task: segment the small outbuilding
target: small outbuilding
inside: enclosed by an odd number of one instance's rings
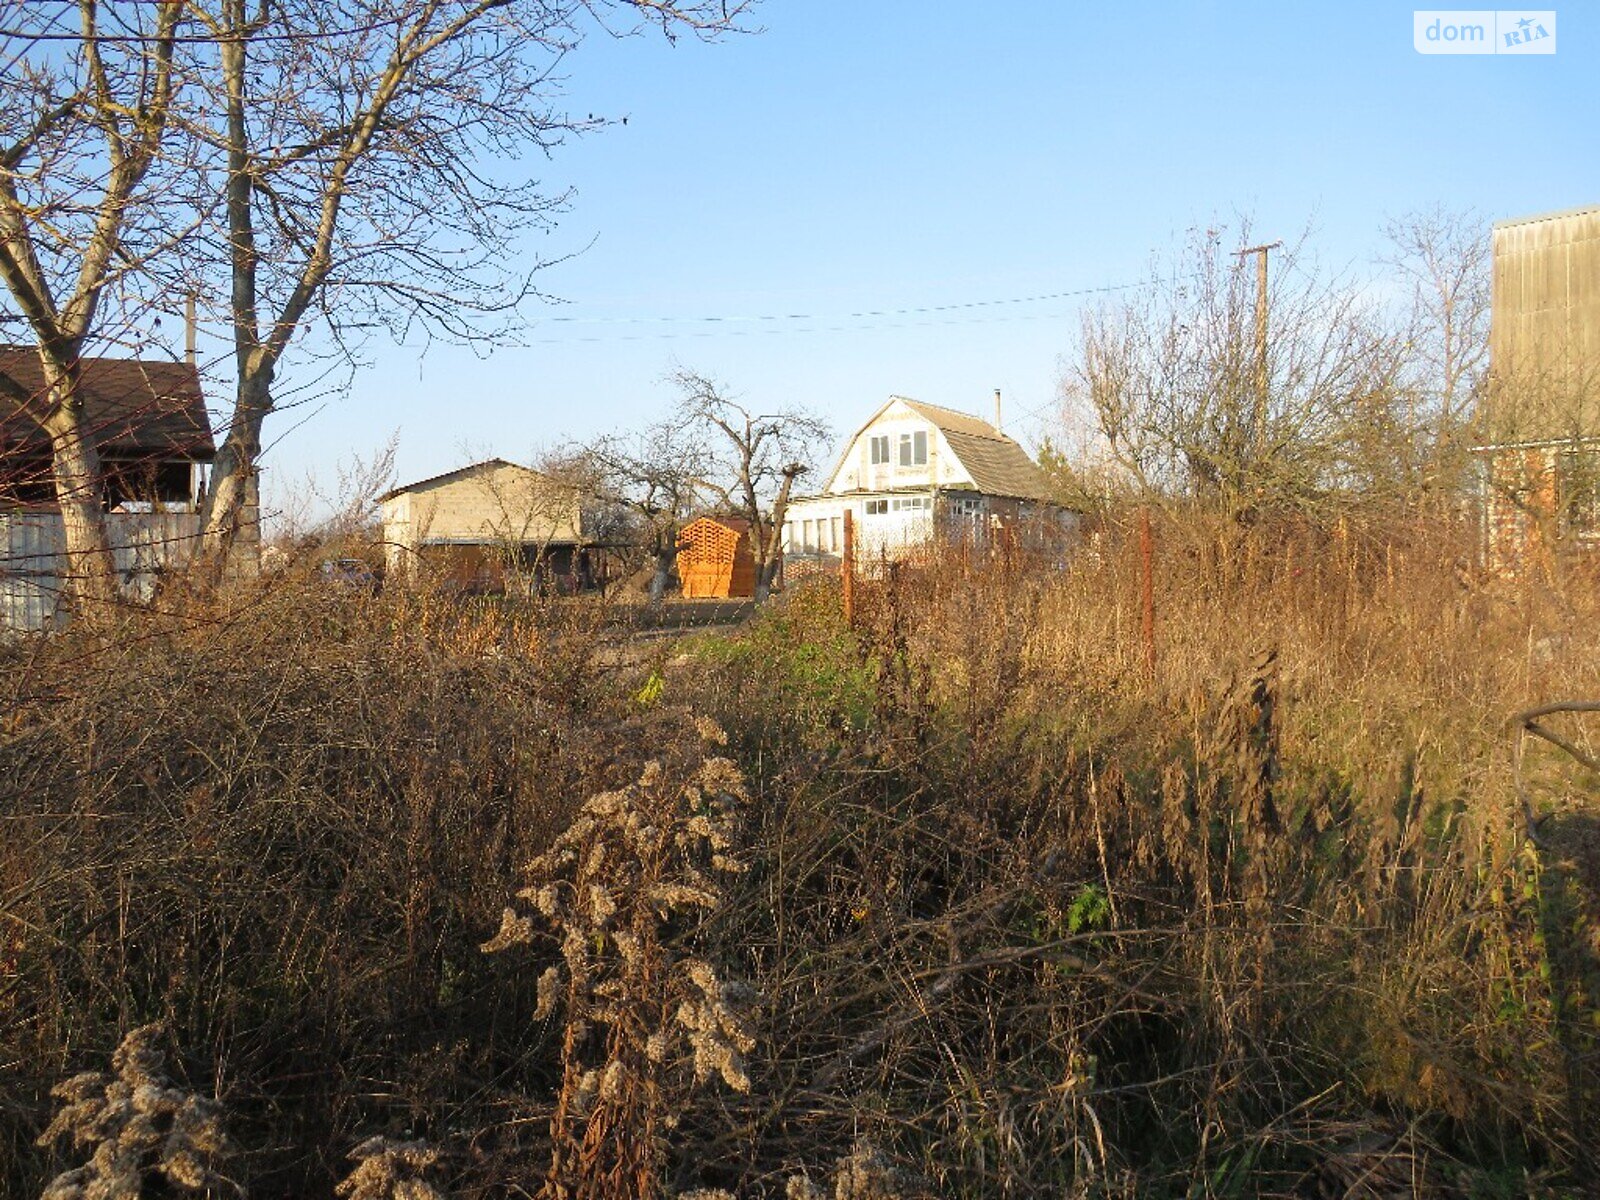
[[[199,540],[207,471],[216,451],[198,371],[193,362],[87,357],[79,361],[83,425],[100,458],[100,508],[124,598],[148,603],[161,577],[184,566]],[[51,407],[49,388],[35,348],[0,344],[0,630],[36,631],[56,628],[66,620],[70,590],[65,525],[57,500],[51,439],[44,426]],[[247,514],[241,544],[252,545],[256,520]]]
[[[585,503],[580,487],[498,457],[397,488],[380,497],[388,579],[397,580],[410,576],[425,562],[446,585],[465,592],[502,593],[517,583],[562,591],[584,590],[604,584],[609,566],[605,551],[609,514]]]
[[[748,519],[720,516],[702,516],[684,527],[678,535],[677,569],[681,583],[681,594],[686,598],[749,598],[755,595],[755,562]]]

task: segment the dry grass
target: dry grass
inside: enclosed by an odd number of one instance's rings
[[[266,593],[247,621],[195,630],[142,626],[120,644],[15,650],[0,756],[0,1063],[0,1152],[16,1195],[34,1195],[57,1166],[33,1149],[53,1082],[105,1057],[125,1029],[165,1016],[189,1074],[228,1107],[239,1175],[257,1196],[326,1194],[368,1136],[430,1143],[430,1188],[474,1195],[1198,1196],[1557,1196],[1595,1187],[1600,782],[1549,743],[1530,744],[1524,770],[1541,823],[1531,839],[1510,776],[1508,717],[1538,701],[1600,696],[1600,590],[1581,572],[1516,584],[1475,577],[1470,535],[1448,524],[1332,528],[1220,525],[1186,515],[1156,522],[1154,673],[1142,638],[1138,538],[1110,523],[1065,570],[1016,554],[915,564],[861,585],[858,628],[844,628],[832,588],[801,589],[732,637],[706,636],[609,675],[594,667],[592,623],[556,628],[563,612],[471,614],[439,600]],[[711,751],[689,713],[715,718],[729,748]],[[1579,717],[1563,732],[1592,754]]]

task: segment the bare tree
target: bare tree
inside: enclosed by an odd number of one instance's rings
[[[496,545],[505,573],[523,578],[529,590],[537,591],[551,579],[553,562],[552,549],[557,543],[570,543],[575,557],[585,537],[585,521],[590,482],[587,462],[580,456],[556,450],[536,456],[536,465],[528,470],[484,471],[478,480],[487,493],[488,532]]]
[[[1437,444],[1446,443],[1470,415],[1470,403],[1478,393],[1487,367],[1491,288],[1490,284],[1491,244],[1484,221],[1471,211],[1456,212],[1437,206],[1389,221],[1383,231],[1390,248],[1384,260],[1399,272],[1411,289],[1406,341],[1416,385],[1431,407]]]
[[[1087,313],[1077,353],[1063,380],[1064,400],[1086,403],[1112,456],[1146,490],[1210,502],[1238,517],[1266,505],[1303,506],[1367,484],[1362,477],[1386,470],[1384,456],[1365,447],[1367,432],[1384,428],[1398,404],[1399,343],[1355,288],[1319,274],[1300,244],[1282,255],[1292,269],[1276,271],[1270,293],[1266,404],[1259,407],[1254,272],[1245,272],[1218,228],[1193,235],[1180,260],[1147,287]],[[1247,222],[1236,234],[1243,245],[1251,240]],[[1266,428],[1255,427],[1263,410]]]
[[[808,470],[816,449],[829,435],[828,425],[816,415],[797,409],[755,410],[731,398],[723,386],[692,370],[678,370],[671,379],[680,392],[679,413],[682,426],[710,434],[710,469],[695,481],[729,513],[746,519],[755,563],[755,598],[759,604],[767,598],[782,566],[781,538],[784,516],[795,481]]]
[[[657,421],[635,437],[605,437],[582,451],[590,466],[590,492],[601,504],[631,515],[635,528],[629,541],[645,550],[653,569],[648,590],[652,603],[663,599],[675,565],[678,531],[694,510],[699,498],[699,482],[709,465],[703,440],[677,420]]]
[[[565,134],[593,122],[571,120],[554,107],[551,74],[583,34],[583,23],[617,13],[708,36],[733,27],[745,3],[707,0],[350,0],[333,8],[319,0],[214,0],[201,17],[215,41],[215,76],[224,119],[213,137],[226,163],[226,219],[218,256],[227,279],[237,381],[233,419],[215,465],[205,521],[206,557],[215,570],[226,557],[254,496],[263,422],[275,405],[274,382],[292,341],[308,322],[320,321],[343,351],[352,332],[379,325],[402,337],[414,327],[468,341],[503,333],[491,317],[509,314],[531,291],[530,272],[512,269],[518,235],[546,221],[562,201],[500,163],[551,150]]]
[[[399,437],[397,430],[369,454],[353,453],[336,464],[331,491],[312,476],[307,476],[299,494],[321,511],[309,522],[301,513],[299,521],[286,521],[284,532],[293,540],[311,539],[320,544],[373,536],[379,521],[380,511],[379,498],[394,486]]]
[[[38,351],[45,387],[43,398],[30,395],[18,381],[0,377],[0,388],[36,418],[51,441],[54,479],[74,592],[86,616],[116,599],[114,566],[103,513],[103,481],[98,448],[81,389],[81,361],[96,340],[107,340],[102,320],[108,301],[128,323],[145,309],[136,282],[143,267],[176,237],[171,210],[160,201],[174,171],[163,155],[173,123],[174,101],[182,82],[175,55],[187,8],[180,3],[106,5],[80,0],[75,6],[5,5],[0,50],[8,74],[0,93],[0,276]]]

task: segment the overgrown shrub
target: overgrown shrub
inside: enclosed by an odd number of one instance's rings
[[[238,1173],[257,1196],[326,1194],[367,1135],[437,1146],[434,1177],[456,1195],[1018,1196],[1562,1196],[1595,1190],[1600,780],[1552,743],[1531,744],[1520,766],[1537,826],[1530,828],[1511,776],[1509,714],[1555,696],[1600,696],[1600,592],[1581,566],[1544,580],[1495,580],[1474,573],[1468,532],[1443,523],[1326,527],[1158,515],[1148,578],[1155,638],[1147,639],[1138,537],[1109,520],[1065,564],[1004,547],[864,573],[851,627],[829,585],[800,589],[731,636],[697,635],[675,651],[595,650],[595,627],[552,628],[565,610],[468,612],[434,599],[266,595],[235,623],[197,627],[146,619],[115,645],[69,637],[7,650],[11,693],[0,738],[0,1063],[0,1126],[11,1188],[31,1196],[57,1167],[30,1146],[48,1114],[47,1090],[143,1021],[164,1015],[231,1115]],[[685,714],[707,712],[728,735],[724,763]],[[728,1006],[730,979],[753,986],[759,1010]],[[1592,733],[1572,717],[1561,735],[1592,758]],[[680,904],[654,904],[661,886],[688,888]]]

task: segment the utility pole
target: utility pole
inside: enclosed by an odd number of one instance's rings
[[[1240,257],[1252,254],[1257,255],[1256,337],[1256,387],[1253,434],[1255,455],[1258,462],[1264,454],[1265,446],[1269,383],[1268,333],[1268,252],[1283,246],[1281,241],[1246,248],[1235,253]]]

